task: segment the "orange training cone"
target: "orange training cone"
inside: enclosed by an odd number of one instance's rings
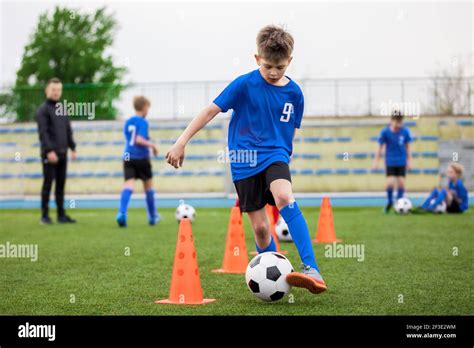
[[[198,266],[192,233],[191,223],[189,219],[185,218],[180,222],[174,262],[170,287],[169,298],[164,300],[154,301],[158,304],[205,304],[215,301],[215,299],[204,299],[203,296]]]
[[[224,273],[231,273],[240,274],[245,273],[249,261],[248,258],[243,225],[239,206],[234,206],[231,210],[228,227],[228,230],[226,244],[222,266],[220,269],[213,270],[213,272]]]
[[[279,218],[280,213],[279,212],[278,208],[276,206],[272,206],[273,209],[272,210],[273,220],[275,224],[276,224]]]
[[[280,249],[280,245],[278,237],[276,233],[275,226],[276,223],[278,218],[275,219],[275,213],[276,205],[275,207],[267,204],[266,209],[267,215],[270,221],[270,226],[272,235],[274,239],[276,246],[277,252],[283,254],[287,254],[288,251]]]
[[[318,243],[330,243],[341,242],[341,240],[337,239],[336,236],[333,217],[332,210],[330,202],[329,197],[323,197],[319,218],[317,230],[315,239],[313,239],[313,242]]]
[[[266,208],[266,212],[269,220],[270,221],[270,225],[271,233],[274,239],[276,246],[277,252],[280,253],[286,253],[286,251],[284,251],[280,250],[280,246],[277,234],[276,235],[275,227],[276,221],[274,218],[273,212],[273,208],[271,205],[267,204],[265,208]]]

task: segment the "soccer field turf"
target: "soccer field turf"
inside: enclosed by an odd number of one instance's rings
[[[203,289],[205,298],[217,298],[215,303],[197,306],[159,305],[152,302],[168,296],[178,225],[174,218],[174,210],[162,209],[163,222],[154,227],[147,226],[145,209],[132,209],[129,214],[129,227],[121,230],[114,224],[115,210],[110,209],[70,210],[71,215],[80,222],[74,225],[42,226],[38,224],[39,210],[4,210],[0,217],[0,244],[38,244],[38,262],[32,262],[28,259],[0,258],[0,314],[69,315],[321,315],[381,314],[396,315],[406,314],[465,315],[474,313],[473,288],[474,241],[472,223],[474,215],[471,211],[462,215],[411,215],[407,216],[383,215],[380,208],[334,208],[334,214],[337,236],[349,244],[364,244],[365,259],[360,263],[354,258],[329,258],[324,256],[325,245],[315,245],[318,262],[330,290],[320,295],[313,295],[304,290],[292,288],[293,300],[290,304],[288,296],[276,303],[264,303],[253,296],[247,288],[243,275],[214,274],[210,271],[221,266],[230,208],[220,209],[197,209],[197,217],[193,229]],[[318,208],[303,208],[310,230],[314,236],[319,212]],[[282,248],[288,250],[288,257],[297,270],[300,261],[293,243],[282,243]],[[248,219],[244,216],[248,250],[255,250]],[[76,303],[69,303],[73,294]],[[127,247],[131,256],[125,256]]]

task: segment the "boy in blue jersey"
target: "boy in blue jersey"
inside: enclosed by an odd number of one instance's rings
[[[284,74],[291,61],[294,42],[292,36],[281,27],[270,25],[263,28],[257,35],[257,52],[255,56],[259,69],[238,77],[226,87],[216,99],[202,110],[190,123],[166,155],[167,161],[176,168],[181,167],[184,159],[186,145],[192,137],[219,113],[233,110],[228,133],[229,158],[231,165],[232,178],[238,195],[241,211],[248,213],[255,236],[256,248],[259,253],[276,250],[265,208],[266,203],[277,206],[289,229],[303,263],[303,273],[293,272],[287,276],[288,283],[293,286],[306,288],[313,293],[319,293],[326,290],[326,285],[317,266],[307,225],[300,209],[293,196],[289,163],[293,148],[293,141],[296,129],[300,128],[303,114],[304,101],[302,91],[296,83]]]
[[[384,147],[385,147],[386,184],[387,202],[385,209],[385,213],[389,212],[393,205],[393,192],[396,185],[397,189],[397,199],[404,197],[406,171],[411,168],[411,154],[410,143],[412,139],[409,129],[403,125],[403,120],[404,116],[398,111],[394,111],[391,116],[390,124],[381,131],[378,141],[378,145],[373,166],[373,169],[377,169],[380,158]]]
[[[123,156],[124,176],[125,180],[121,194],[119,210],[116,217],[116,221],[120,227],[127,227],[127,209],[133,192],[135,180],[140,178],[143,182],[146,199],[148,221],[150,225],[154,225],[160,220],[160,216],[155,209],[155,205],[151,165],[150,158],[150,149],[156,157],[158,154],[158,148],[150,141],[149,134],[149,127],[146,119],[150,106],[150,101],[141,95],[134,98],[133,104],[135,111],[135,115],[128,119],[125,123],[123,131],[126,143]]]
[[[448,188],[434,188],[423,204],[419,208],[418,210],[434,212],[436,207],[444,202],[445,202],[447,207],[446,210],[449,213],[462,213],[468,209],[468,193],[462,182],[462,177],[464,168],[458,163],[451,163],[446,170],[446,175],[448,179]]]

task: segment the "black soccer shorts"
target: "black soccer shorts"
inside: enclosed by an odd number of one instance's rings
[[[124,176],[125,180],[134,179],[140,179],[144,181],[152,178],[152,170],[151,163],[149,159],[131,159],[124,162]]]
[[[386,169],[386,176],[398,176],[405,177],[406,175],[406,166],[387,166]]]
[[[258,210],[262,208],[267,204],[274,206],[276,205],[272,194],[270,190],[270,183],[277,179],[285,179],[291,182],[291,176],[289,166],[287,163],[279,161],[271,164],[262,171],[250,177],[244,179],[238,180],[234,182],[239,200],[241,212],[250,212]]]
[[[461,213],[462,211],[460,206],[459,203],[456,198],[454,198],[451,203],[451,204],[447,206],[447,212],[450,213]]]

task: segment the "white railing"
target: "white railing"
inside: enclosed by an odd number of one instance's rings
[[[403,109],[408,108],[408,115],[411,110],[422,115],[429,114],[474,115],[474,77],[456,78],[424,78],[402,77],[400,78],[350,78],[328,79],[306,79],[294,80],[302,87],[305,97],[305,116],[359,116],[382,115],[387,114],[388,109],[399,106]],[[132,100],[134,95],[145,95],[152,101],[152,109],[149,119],[168,119],[173,120],[188,119],[196,115],[201,108],[213,100],[225,87],[230,81],[196,81],[192,82],[176,82],[132,83],[122,92],[120,98],[114,102],[119,112],[118,118],[127,117],[133,113]],[[8,115],[1,118],[0,123],[10,122],[15,119],[15,115]],[[2,85],[0,89],[0,94],[10,92],[11,86]],[[442,112],[446,109],[446,103],[450,107],[449,111]]]
[[[352,116],[385,115],[387,109],[396,107],[412,109],[420,114],[440,114],[440,106],[448,101],[453,106],[450,114],[465,115],[474,115],[474,77],[459,79],[455,79],[457,87],[453,87],[453,79],[441,78],[406,78],[372,78],[312,79],[296,80],[303,90],[305,97],[305,114],[309,116]],[[121,98],[117,105],[122,117],[126,117],[132,112],[131,101],[134,95],[143,94],[150,98],[152,102],[152,113],[151,118],[162,119],[184,119],[193,117],[204,106],[213,100],[229,82],[225,81],[203,81],[201,82],[142,83],[132,84],[122,93]]]

